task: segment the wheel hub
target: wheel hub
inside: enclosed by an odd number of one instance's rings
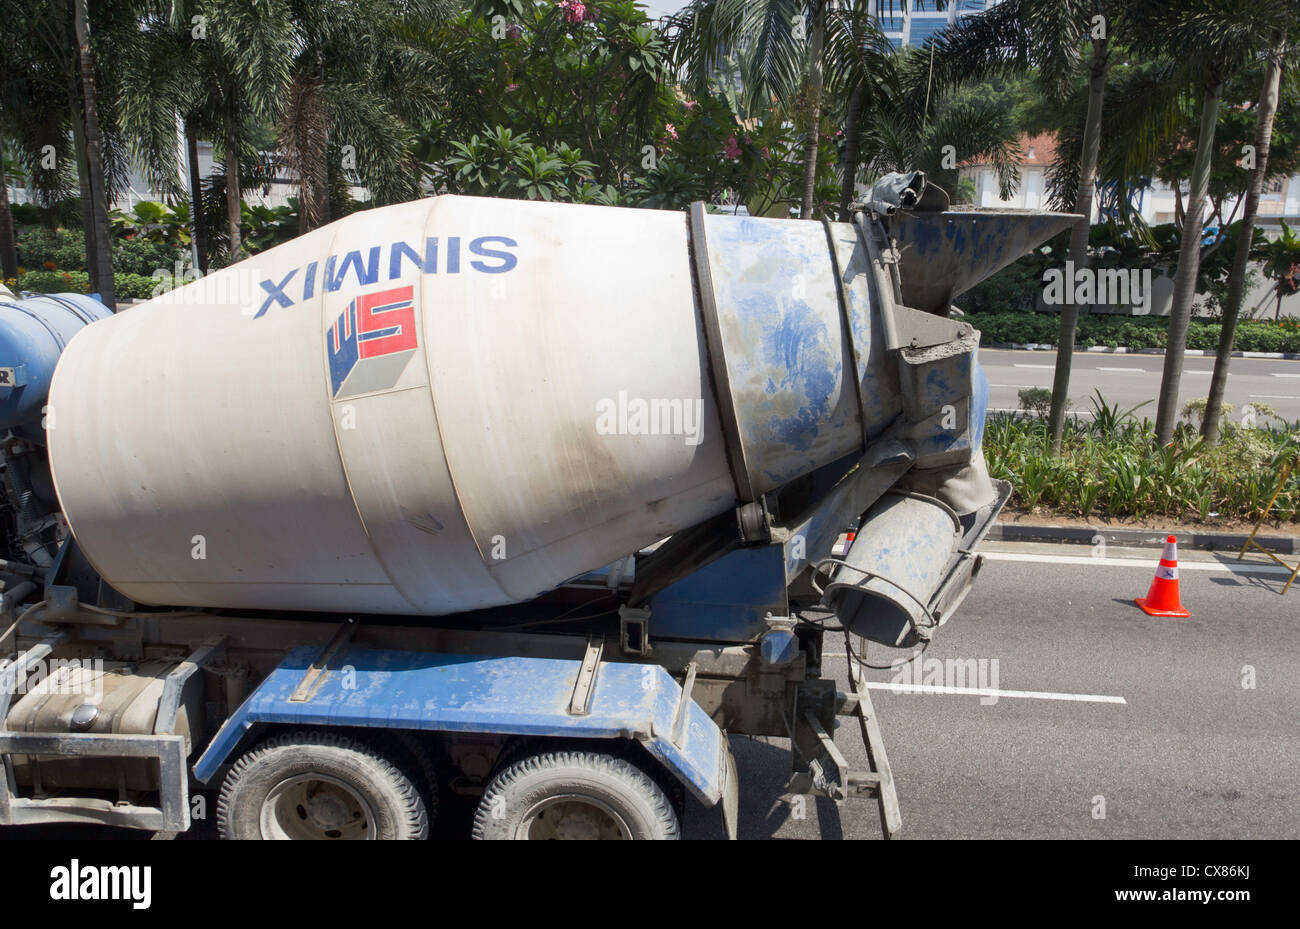
[[[605,804],[588,797],[563,796],[550,798],[534,806],[522,820],[518,833],[519,838],[533,840],[612,840],[629,838],[629,830],[621,818]]]
[[[261,833],[267,839],[330,840],[345,839],[375,839],[376,830],[373,811],[364,797],[352,787],[335,778],[320,774],[309,774],[288,779],[275,787],[263,803],[260,817]]]

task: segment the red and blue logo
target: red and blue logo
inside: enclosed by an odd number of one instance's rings
[[[359,295],[351,301],[325,334],[332,395],[334,399],[390,388],[395,384],[418,345],[412,285]]]

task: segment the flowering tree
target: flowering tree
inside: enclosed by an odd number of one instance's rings
[[[679,208],[696,199],[722,203],[744,202],[773,185],[768,161],[786,154],[779,142],[780,119],[765,133],[752,120],[744,125],[724,95],[707,93],[688,97],[675,87],[667,70],[664,38],[642,10],[627,0],[535,2],[528,0],[490,0],[450,23],[435,38],[448,52],[449,93],[438,117],[427,125],[423,154],[438,185],[447,189],[495,195]],[[491,147],[505,132],[511,145]]]

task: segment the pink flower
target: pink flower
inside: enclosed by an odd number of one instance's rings
[[[724,156],[730,159],[736,159],[740,158],[742,151],[734,135],[731,135],[728,139],[724,147],[723,152]]]
[[[574,24],[583,22],[586,17],[586,6],[579,0],[560,0],[558,6],[567,22]]]
[[[697,105],[695,101],[691,100],[687,100],[684,105],[687,110],[694,110]]]
[[[678,140],[678,134],[673,124],[669,123],[665,125],[665,132],[674,140]]]
[[[505,88],[506,92],[512,92],[518,89],[521,86],[517,83],[511,83]]]

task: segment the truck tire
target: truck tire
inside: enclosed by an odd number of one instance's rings
[[[239,758],[222,784],[217,805],[218,834],[224,839],[426,839],[430,828],[426,807],[415,778],[367,744],[332,732],[310,730],[271,737]]]
[[[627,759],[606,753],[577,750],[564,750],[532,755],[511,762],[490,781],[476,812],[473,829],[474,839],[679,839],[679,821],[672,802],[655,780]]]

